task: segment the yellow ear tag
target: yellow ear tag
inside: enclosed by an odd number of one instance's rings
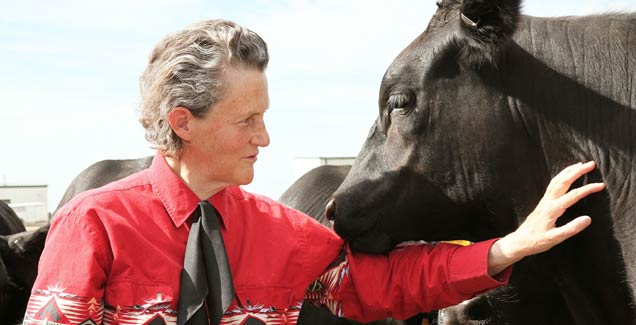
[[[446,243],[453,244],[463,246],[467,246],[472,244],[472,242],[465,240],[453,240],[449,241],[443,241],[441,242]]]

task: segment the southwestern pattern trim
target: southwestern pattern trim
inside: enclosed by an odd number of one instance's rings
[[[230,307],[221,320],[220,325],[272,325],[295,324],[297,323],[298,318],[302,304],[302,300],[296,304],[288,308],[282,310],[273,308],[273,307],[268,308],[263,305],[237,306]]]
[[[31,298],[27,307],[25,317],[23,321],[23,325],[32,325],[49,324],[53,325],[62,324],[101,324],[103,311],[103,300],[95,297],[91,298],[83,297],[71,294],[65,293],[63,288],[56,286],[50,286],[43,290],[35,290],[32,294]]]
[[[305,295],[305,299],[314,304],[319,306],[323,306],[328,309],[334,314],[340,317],[344,317],[341,304],[341,303],[333,298],[336,291],[340,286],[344,277],[348,276],[350,268],[347,259],[342,259],[339,264],[333,265],[315,281],[310,285]]]

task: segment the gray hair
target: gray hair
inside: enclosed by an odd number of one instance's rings
[[[191,25],[180,31],[168,35],[157,44],[150,56],[148,65],[140,78],[141,103],[140,108],[140,121],[145,130],[145,137],[153,147],[169,155],[180,155],[183,142],[173,131],[168,122],[168,114],[176,107],[186,107],[197,117],[204,117],[213,106],[222,98],[224,91],[223,72],[229,68],[248,68],[264,71],[269,61],[267,46],[263,39],[254,32],[230,21],[220,20],[205,20]]]

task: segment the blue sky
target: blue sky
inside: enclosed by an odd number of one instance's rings
[[[53,210],[70,181],[82,170],[97,160],[135,158],[153,154],[144,139],[142,129],[137,121],[138,78],[155,43],[164,35],[200,19],[221,18],[233,20],[257,32],[268,42],[271,58],[268,73],[271,105],[266,117],[272,144],[262,151],[256,166],[256,177],[249,190],[277,198],[294,180],[293,157],[356,155],[377,112],[377,97],[381,77],[393,58],[413,39],[423,31],[436,7],[435,0],[364,1],[320,0],[268,1],[138,0],[85,1],[81,0],[40,1],[29,0],[15,1],[1,0],[0,23],[0,135],[3,153],[0,157],[0,185],[49,184],[49,209]],[[636,0],[526,1],[523,13],[540,16],[578,15],[615,10],[636,10]]]

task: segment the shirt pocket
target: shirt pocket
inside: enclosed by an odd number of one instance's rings
[[[177,301],[170,286],[158,284],[140,284],[127,281],[117,281],[107,284],[105,292],[105,303],[110,306],[117,307],[131,311],[146,312],[154,310],[165,310],[167,309],[176,310],[175,302]]]

